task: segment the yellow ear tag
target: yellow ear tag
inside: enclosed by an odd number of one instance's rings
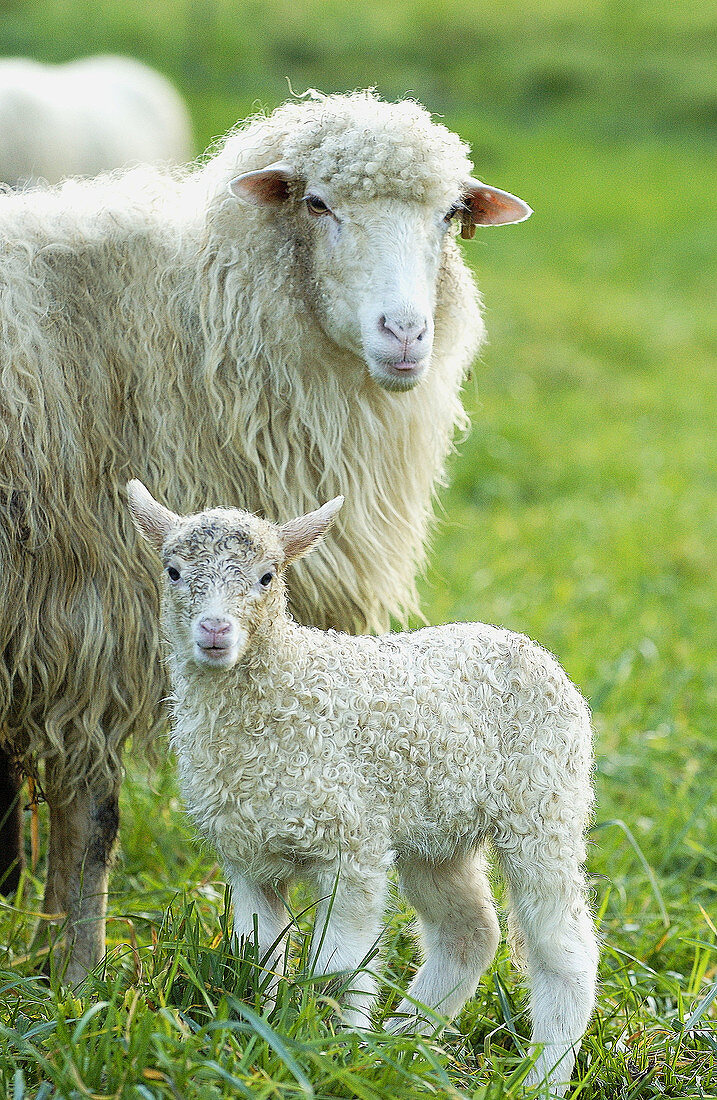
[[[466,211],[463,215],[461,221],[461,238],[464,239],[469,240],[474,238],[476,230],[476,225],[473,219],[470,211]]]

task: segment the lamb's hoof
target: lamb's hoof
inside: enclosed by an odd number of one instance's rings
[[[374,1030],[370,1015],[367,1011],[353,1008],[342,1008],[340,1016],[342,1025],[357,1030],[370,1032]]]
[[[403,1010],[399,1007],[396,1015],[389,1018],[384,1025],[384,1029],[390,1033],[398,1035],[416,1035],[431,1036],[444,1025],[439,1021],[432,1021],[412,1008]]]

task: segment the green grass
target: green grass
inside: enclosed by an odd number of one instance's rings
[[[466,391],[474,427],[456,453],[423,593],[429,621],[478,618],[525,631],[554,650],[592,704],[595,722],[597,807],[588,863],[603,944],[599,1005],[579,1058],[574,1097],[589,1100],[717,1097],[717,665],[715,654],[717,535],[717,385],[713,309],[716,180],[709,126],[716,106],[705,61],[716,34],[702,3],[509,0],[480,8],[468,0],[398,4],[196,2],[124,4],[78,0],[13,1],[0,23],[0,48],[59,60],[78,50],[109,49],[132,51],[171,74],[190,99],[201,144],[258,103],[271,106],[285,96],[287,75],[297,91],[311,83],[328,90],[376,82],[389,96],[414,91],[472,143],[480,175],[527,198],[537,213],[522,226],[480,234],[465,248],[483,290],[491,340]],[[0,1096],[152,1098],[304,1097],[516,1097],[526,1068],[519,1051],[527,1030],[525,992],[504,948],[454,1027],[427,1043],[336,1028],[334,987],[312,979],[298,935],[296,966],[272,1011],[263,1002],[261,967],[231,957],[223,883],[211,853],[198,846],[180,808],[171,763],[150,774],[132,760],[123,796],[121,852],[112,880],[108,960],[100,973],[74,994],[39,978],[28,955],[42,881],[29,874],[21,897],[0,911]],[[409,913],[398,898],[391,910],[381,966],[385,1010],[414,967]],[[302,936],[310,925],[310,911],[297,920]]]

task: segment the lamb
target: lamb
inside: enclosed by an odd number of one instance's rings
[[[455,243],[456,232],[523,219],[530,210],[521,200],[473,179],[465,145],[415,103],[386,104],[368,92],[292,102],[239,128],[210,159],[190,170],[134,169],[125,174],[0,196],[0,746],[0,770],[42,771],[51,814],[45,913],[67,913],[67,981],[77,981],[102,957],[108,865],[117,830],[122,745],[130,734],[137,749],[151,742],[162,724],[166,687],[156,616],[160,593],[148,549],[132,547],[123,489],[129,475],[138,474],[173,507],[200,510],[214,494],[252,511],[286,515],[307,510],[345,484],[351,495],[338,538],[297,569],[291,603],[299,622],[348,630],[381,629],[416,608],[415,577],[423,562],[432,502],[456,428],[464,424],[460,386],[483,334],[477,291]],[[20,858],[19,844],[8,845],[0,877],[11,889]],[[10,821],[7,796],[0,818]]]
[[[531,981],[532,1042],[539,1051],[530,1078],[563,1093],[594,1002],[597,948],[583,880],[584,832],[591,805],[591,730],[588,708],[553,657],[523,636],[474,622],[429,628],[413,633],[355,637],[298,626],[286,611],[285,568],[316,547],[341,508],[342,496],[281,527],[240,510],[213,509],[180,517],[155,501],[139,480],[127,485],[131,514],[138,529],[161,556],[165,582],[163,612],[173,690],[172,736],[186,806],[221,858],[232,891],[235,936],[246,939],[257,928],[260,955],[281,944],[289,921],[284,903],[287,885],[298,874],[316,888],[321,935],[314,937],[313,962],[318,973],[358,969],[379,936],[389,866],[395,858],[403,891],[420,916],[426,957],[398,1011],[398,1020],[416,1013],[415,1001],[449,1017],[475,992],[500,936],[480,849],[490,842],[504,874]],[[356,1026],[369,1026],[374,977],[359,969],[344,1014]]]
[[[135,60],[116,56],[94,56],[59,66],[41,64],[25,58],[0,59],[0,179],[14,188],[42,180],[53,184],[68,176],[90,176],[136,163],[186,162],[193,154],[191,127],[187,108],[174,87],[158,73]]]

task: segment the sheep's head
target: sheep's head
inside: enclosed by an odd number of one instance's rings
[[[239,662],[262,627],[281,618],[285,610],[283,571],[286,566],[317,546],[332,523],[343,502],[343,497],[335,498],[316,510],[280,526],[243,511],[217,508],[186,517],[175,514],[156,501],[142,483],[133,479],[127,486],[130,511],[137,530],[160,554],[164,567],[163,625],[177,658],[208,669],[230,669]]]
[[[320,98],[317,103],[285,104],[267,123],[283,119],[286,129],[281,161],[234,177],[229,188],[237,199],[261,207],[296,235],[296,257],[304,267],[310,304],[323,330],[336,343],[363,358],[374,381],[389,390],[410,390],[430,365],[439,273],[455,225],[467,239],[474,235],[476,225],[491,226],[524,220],[532,211],[517,197],[472,179],[466,148],[457,136],[431,120],[427,112],[415,103],[385,104],[368,94]]]

